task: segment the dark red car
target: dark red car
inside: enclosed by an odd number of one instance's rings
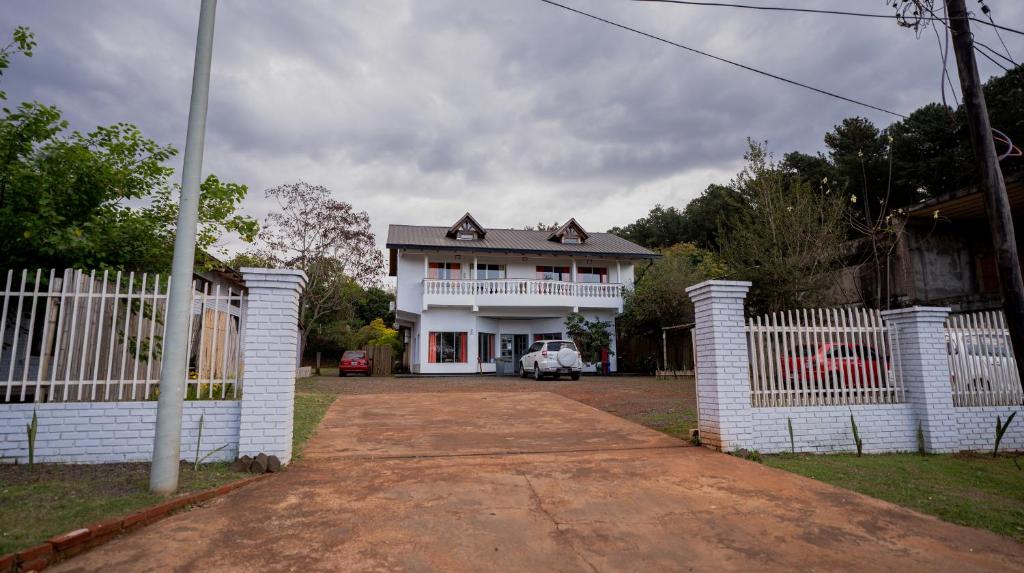
[[[363,350],[351,350],[343,352],[339,365],[339,376],[343,377],[349,374],[362,374],[369,376],[371,371],[372,361]]]
[[[782,358],[781,370],[784,378],[796,383],[808,383],[815,387],[838,383],[845,387],[877,387],[884,383],[888,361],[879,357],[873,348],[854,344],[826,343],[816,347],[812,345],[802,345],[789,351],[789,356]]]

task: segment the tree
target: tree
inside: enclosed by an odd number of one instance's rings
[[[569,314],[566,318],[565,323],[566,333],[572,338],[581,354],[582,360],[589,364],[600,363],[603,350],[610,352],[611,340],[611,322],[601,321],[595,317],[594,321],[587,320],[582,314],[575,312]]]
[[[395,355],[401,354],[403,345],[401,341],[398,337],[398,331],[390,328],[386,326],[383,320],[377,318],[361,328],[352,336],[346,346],[350,349],[360,349],[367,346],[391,346]]]
[[[377,246],[367,213],[355,210],[351,204],[333,199],[326,187],[300,182],[271,188],[265,196],[276,200],[279,209],[269,214],[259,238],[260,246],[251,256],[256,256],[274,266],[303,270],[307,276],[307,284],[300,298],[301,351],[312,333],[325,330],[328,325],[335,324],[351,311],[353,302],[364,287],[375,286],[383,275],[383,257]]]
[[[10,64],[11,57],[16,54],[20,54],[31,58],[33,49],[36,45],[35,36],[28,27],[22,26],[17,26],[12,34],[12,41],[1,49],[0,47],[0,80]],[[5,91],[0,90],[0,100],[6,100],[7,96]]]
[[[681,241],[683,236],[686,231],[683,213],[675,207],[658,204],[647,215],[624,227],[616,227],[609,230],[609,232],[643,246],[651,249],[664,248]]]
[[[747,165],[734,181],[733,186],[744,199],[743,211],[731,225],[724,238],[722,255],[726,265],[740,278],[744,278],[753,282],[748,304],[754,312],[764,312],[811,305],[828,300],[832,274],[840,260],[842,244],[846,237],[846,200],[835,193],[817,193],[804,181],[790,177],[771,158],[764,145],[752,142],[746,155]]]
[[[964,115],[940,104],[932,103],[919,108],[905,118],[889,126],[887,133],[891,140],[891,152],[893,159],[892,188],[901,190],[900,196],[923,197],[935,196],[967,186],[974,180],[975,173],[966,132],[962,129],[965,121]],[[897,198],[889,202],[892,207],[897,208],[907,206]]]
[[[680,243],[662,251],[662,257],[639,275],[633,289],[627,289],[624,295],[624,311],[619,321],[623,331],[633,335],[659,333],[662,327],[688,323],[694,320],[692,303],[685,291],[687,287],[705,280],[722,277],[726,274],[726,268],[717,255],[688,243]]]
[[[377,286],[372,286],[363,290],[362,294],[354,302],[354,309],[355,319],[364,324],[370,323],[375,319],[383,319],[385,324],[393,324],[395,319],[391,304],[396,300],[395,293]]]

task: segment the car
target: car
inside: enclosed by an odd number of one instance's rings
[[[1019,377],[1008,336],[991,334],[966,334],[956,333],[947,336],[947,349],[951,359],[951,379],[955,387],[959,384],[964,389],[989,392],[1006,387],[1015,388],[1019,387]]]
[[[815,387],[826,387],[832,384],[838,384],[844,388],[883,386],[889,361],[879,357],[874,348],[850,343],[826,343],[818,345],[800,345],[790,349],[787,356],[781,359],[781,369],[784,379],[788,379],[794,387],[804,385]]]
[[[521,359],[521,377],[525,378],[531,374],[535,380],[540,380],[544,377],[550,375],[556,379],[563,374],[568,374],[572,380],[579,380],[582,369],[582,362],[581,355],[573,341],[567,340],[549,340],[545,341],[536,341]]]
[[[361,350],[350,350],[344,352],[339,363],[339,376],[343,377],[349,374],[363,374],[369,377],[372,366],[372,360],[368,357],[366,352]]]

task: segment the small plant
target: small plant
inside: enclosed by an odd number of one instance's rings
[[[996,426],[995,441],[993,451],[993,457],[997,456],[999,447],[1002,439],[1006,431],[1015,417],[1017,412],[1013,412],[1008,417],[1004,425],[1002,422],[1001,418],[997,415]]]
[[[34,469],[34,463],[35,443],[38,427],[37,411],[33,410],[32,422],[26,425],[28,442],[28,468],[30,472]]]
[[[788,431],[791,444],[791,453],[795,454],[795,443],[794,432],[791,418],[787,418]]]
[[[701,446],[701,440],[699,430],[695,428],[690,430],[690,443],[695,446]]]
[[[860,457],[862,456],[863,446],[863,442],[859,435],[858,427],[855,421],[852,411],[850,417],[852,430],[857,452],[857,456]]]
[[[201,415],[198,428],[197,437],[196,454],[194,464],[194,471],[198,471],[200,464],[213,455],[223,449],[227,447],[227,443],[209,452],[200,458],[201,442],[205,415]]]
[[[925,436],[924,438],[923,426],[920,421],[917,428],[917,447],[919,455],[926,456]]]

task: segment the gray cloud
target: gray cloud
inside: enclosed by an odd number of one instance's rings
[[[822,135],[845,116],[864,115],[884,127],[893,118],[802,90],[600,24],[532,0],[382,0],[375,2],[222,0],[219,5],[205,168],[251,187],[245,209],[261,219],[271,207],[262,190],[299,179],[326,185],[339,197],[369,212],[382,242],[388,223],[447,224],[468,208],[487,226],[517,226],[575,216],[594,231],[630,222],[658,202],[681,206],[712,182],[726,182],[738,167],[748,136],[768,141],[775,152],[820,150]],[[34,58],[15,61],[4,80],[12,101],[35,99],[60,106],[77,130],[120,121],[135,122],[152,138],[181,147],[184,139],[198,3],[163,0],[136,1],[8,0],[0,17],[0,30],[26,23],[36,31],[40,45]],[[618,0],[570,0],[573,5],[698,48],[904,113],[938,98],[939,57],[929,31],[919,38],[891,22],[634,3]],[[1024,6],[1001,2],[995,16],[1007,24],[1022,21]],[[1024,42],[1009,34],[1010,49],[1024,56]],[[881,0],[869,8],[886,11]],[[982,61],[986,75],[996,70]]]

